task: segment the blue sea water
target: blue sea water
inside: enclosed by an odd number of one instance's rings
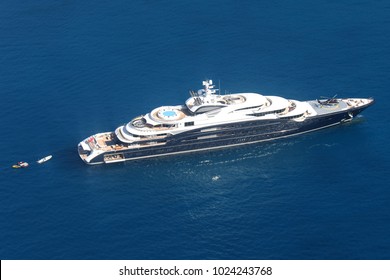
[[[0,193],[0,259],[390,259],[390,164],[388,99],[390,84],[390,1],[310,1],[306,0],[290,1],[203,1],[102,1],[2,0],[0,4]],[[77,145],[79,141],[97,132],[111,131],[134,117],[161,105],[180,105],[188,96],[188,89],[198,89],[205,77],[220,81],[223,92],[250,91],[302,100],[337,94],[341,97],[375,97],[376,104],[351,123],[299,137],[233,149],[99,166],[87,166],[78,158]],[[28,169],[12,169],[10,165],[22,160],[32,164]],[[35,164],[36,160],[51,153],[54,159],[42,165]]]

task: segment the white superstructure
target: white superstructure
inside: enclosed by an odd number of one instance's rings
[[[239,122],[252,119],[258,120],[260,117],[266,119],[274,119],[280,117],[284,118],[298,116],[309,115],[314,116],[317,112],[306,102],[301,102],[294,100],[288,100],[284,98],[276,96],[265,96],[255,93],[239,93],[224,95],[217,94],[211,79],[203,82],[204,88],[200,90],[196,93],[191,91],[191,97],[186,100],[185,105],[159,107],[146,114],[135,119],[123,126],[118,127],[115,132],[116,136],[124,143],[131,143],[140,139],[140,137],[160,137],[168,134],[177,134],[186,131],[208,126],[234,122]]]

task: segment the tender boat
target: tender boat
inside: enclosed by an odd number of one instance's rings
[[[11,167],[15,168],[25,168],[29,166],[30,165],[26,162],[21,161],[16,164]]]
[[[38,164],[41,164],[51,159],[52,157],[52,155],[49,155],[45,157],[40,159],[40,160],[37,161]]]
[[[96,164],[120,162],[131,160],[217,149],[261,142],[298,135],[348,122],[374,103],[373,98],[329,98],[305,101],[301,101],[275,96],[267,96],[256,93],[235,93],[223,95],[215,88],[211,80],[203,81],[204,88],[197,91],[190,91],[190,96],[183,105],[171,106],[161,106],[144,115],[135,118],[126,124],[118,127],[114,132],[97,133],[85,139],[78,144],[78,152],[81,159],[88,164]]]

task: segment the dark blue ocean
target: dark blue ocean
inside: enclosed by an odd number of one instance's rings
[[[390,132],[389,103],[390,77],[390,1],[332,1],[220,1],[143,1],[1,0],[0,9],[0,259],[390,259]],[[351,123],[317,132],[279,141],[217,151],[129,162],[111,165],[87,166],[78,158],[77,145],[82,139],[98,132],[112,131],[120,125],[159,106],[181,104],[189,97],[188,90],[200,88],[205,77],[221,83],[222,92],[256,92],[300,100],[315,99],[321,96],[358,97],[375,97],[376,103]],[[28,169],[11,169],[12,164],[25,160],[31,164]],[[35,160],[52,153],[53,159],[42,165],[35,164]]]

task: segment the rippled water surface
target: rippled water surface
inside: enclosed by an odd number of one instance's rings
[[[0,2],[0,148],[0,259],[390,259],[389,120],[386,107],[389,89],[390,59],[390,5],[387,1],[70,1],[4,1]],[[79,159],[76,148],[79,141],[94,133],[108,131],[161,105],[178,105],[188,99],[188,89],[198,89],[206,77],[221,83],[222,92],[239,92],[248,91],[302,100],[337,94],[341,97],[375,97],[376,104],[351,123],[294,138],[230,149],[102,166],[87,166]],[[11,165],[20,160],[31,162],[29,169],[12,170]],[[35,164],[36,160],[51,153],[54,159],[42,165]]]

